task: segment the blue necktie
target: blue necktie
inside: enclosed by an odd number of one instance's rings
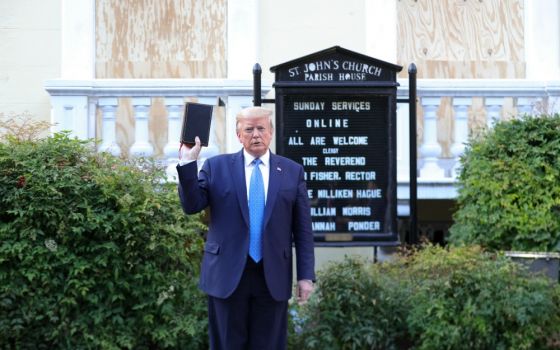
[[[259,166],[262,161],[258,158],[253,161],[254,166],[250,180],[249,191],[249,206],[250,228],[250,239],[249,254],[255,262],[259,262],[262,257],[262,228],[265,204],[264,185],[262,175]]]

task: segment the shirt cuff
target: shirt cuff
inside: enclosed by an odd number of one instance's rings
[[[180,160],[178,164],[180,166],[181,166],[197,161],[195,160]]]
[[[297,282],[302,281],[306,281],[313,285],[314,283],[314,281],[309,279],[302,279]]]

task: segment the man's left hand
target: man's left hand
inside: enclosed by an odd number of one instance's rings
[[[297,284],[297,301],[299,305],[302,305],[306,303],[314,288],[313,283],[311,280],[300,280]]]

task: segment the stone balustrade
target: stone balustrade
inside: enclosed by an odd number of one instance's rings
[[[221,100],[225,106],[218,108],[221,112],[212,126],[209,147],[204,149],[202,156],[207,158],[219,153],[239,151],[240,146],[235,134],[235,115],[241,108],[252,105],[252,82],[243,80],[213,79],[120,79],[66,80],[59,79],[45,81],[45,87],[51,96],[53,131],[68,130],[77,138],[93,138],[101,140],[99,150],[118,155],[141,156],[156,156],[167,166],[169,179],[173,180],[178,159],[178,142],[184,105],[187,100],[216,105]],[[513,118],[525,114],[554,113],[560,108],[560,81],[498,80],[454,80],[424,79],[417,82],[418,108],[418,195],[420,199],[452,199],[456,197],[455,181],[460,168],[459,160],[471,135],[493,126],[498,120]],[[397,110],[397,168],[398,186],[397,195],[400,200],[408,200],[409,159],[408,150],[408,105],[399,103]],[[128,133],[119,116],[126,109],[125,100],[130,107],[131,120]],[[398,98],[408,98],[408,81],[403,79],[398,90]],[[156,99],[163,110],[157,118],[152,113],[156,107]],[[263,94],[270,93],[271,83],[264,83],[262,89]],[[118,135],[128,135],[129,140],[120,140]],[[166,128],[157,127],[165,122]],[[168,135],[152,135],[159,132]]]

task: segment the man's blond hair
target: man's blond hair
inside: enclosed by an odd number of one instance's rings
[[[236,116],[236,130],[239,131],[239,124],[241,119],[267,117],[269,121],[271,130],[275,129],[274,128],[272,118],[273,111],[269,109],[257,106],[252,107],[248,107],[241,110]]]

